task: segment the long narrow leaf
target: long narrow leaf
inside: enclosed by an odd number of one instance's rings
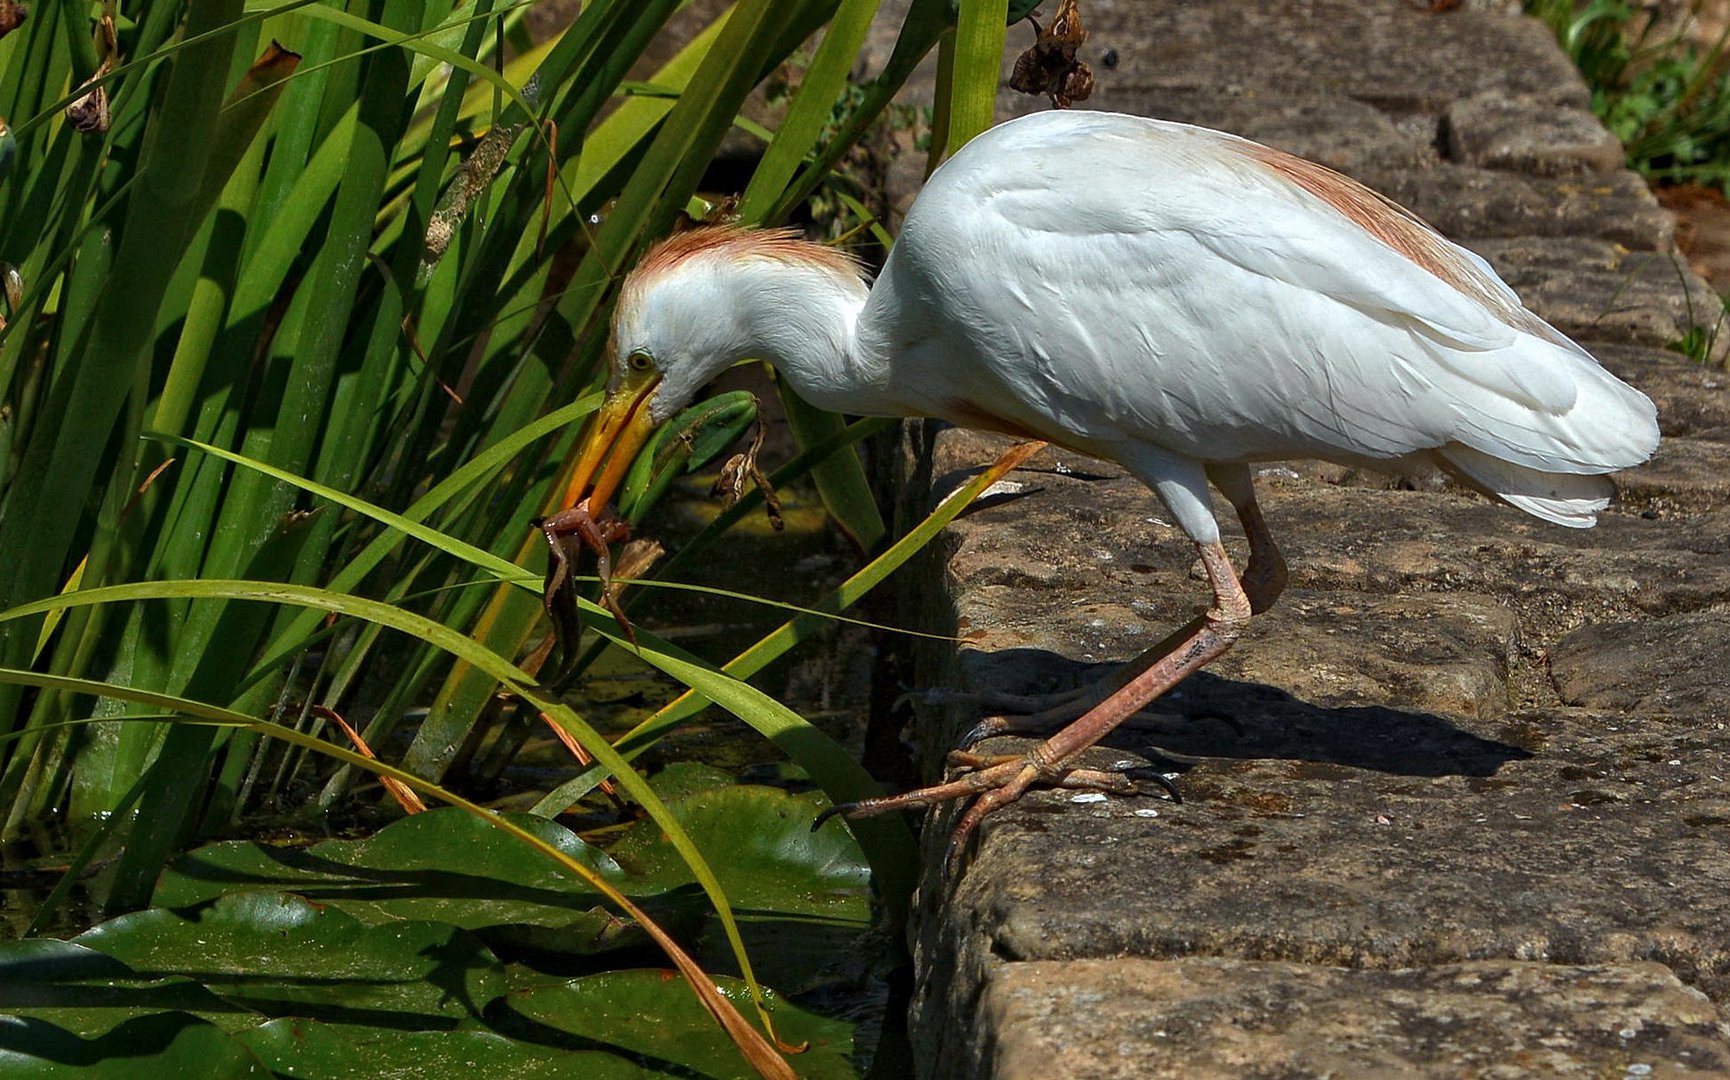
[[[951,86],[951,100],[946,145],[950,155],[993,124],[995,116],[996,93],[1003,60],[1009,0],[962,0],[956,31],[955,62]]]

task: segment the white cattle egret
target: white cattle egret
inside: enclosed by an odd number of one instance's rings
[[[1614,491],[1605,474],[1647,461],[1659,440],[1654,405],[1529,310],[1485,262],[1354,180],[1291,155],[1213,130],[1111,113],[1044,112],[1005,123],[971,141],[929,179],[874,286],[847,257],[784,232],[712,227],[675,236],[648,253],[624,284],[612,326],[612,387],[578,463],[569,501],[600,512],[643,438],[721,371],[743,358],[766,359],[805,400],[831,411],[928,418],[1043,440],[1118,463],[1155,492],[1197,548],[1214,595],[1209,611],[1128,666],[1104,698],[1025,756],[962,759],[973,770],[953,782],[840,808],[854,817],[977,794],[951,842],[954,851],[985,814],[1019,797],[1032,783],[1108,779],[1068,768],[1080,752],[1229,646],[1283,588],[1286,570],[1255,502],[1250,463],[1296,457],[1387,467],[1434,464],[1479,491],[1554,524],[1589,528]],[[1222,546],[1208,481],[1232,504],[1249,538],[1249,561],[1241,580]]]

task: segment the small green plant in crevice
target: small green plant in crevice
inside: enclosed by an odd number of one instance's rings
[[[1593,111],[1624,144],[1629,165],[1650,179],[1672,183],[1700,183],[1730,194],[1730,30],[1704,48],[1686,36],[1685,29],[1660,33],[1655,9],[1623,0],[1591,0],[1583,5],[1571,0],[1527,0],[1524,10],[1548,24],[1591,88]]]
[[[1688,315],[1688,328],[1682,337],[1668,344],[1667,348],[1701,364],[1709,363],[1716,354],[1721,334],[1730,323],[1730,293],[1717,296],[1719,309],[1716,313],[1706,312],[1703,319],[1694,309],[1690,297]]]

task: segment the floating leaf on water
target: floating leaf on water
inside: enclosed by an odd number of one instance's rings
[[[484,1030],[414,1031],[382,1026],[358,1028],[299,1018],[286,1018],[267,1023],[237,1036],[268,1066],[271,1075],[292,1080],[372,1080],[380,1076],[508,1078],[512,1080],[564,1080],[576,1076],[589,1080],[639,1080],[647,1074],[632,1064],[628,1072],[611,1070],[618,1059],[599,1051],[565,1049],[528,1040],[518,1041]]]
[[[706,853],[718,879],[738,910],[760,914],[821,916],[864,926],[870,922],[869,867],[851,834],[838,828],[811,832],[810,825],[825,804],[816,798],[758,785],[740,785],[703,791],[668,806],[695,843]],[[653,822],[642,822],[629,829],[609,851],[633,880],[669,889],[692,881],[689,870]]]
[[[657,1074],[712,1077],[716,1080],[756,1080],[756,1076],[722,1032],[706,1016],[682,980],[669,970],[637,970],[611,972],[547,984],[511,994],[511,1014],[544,1038],[563,1034],[572,1046],[608,1048],[618,1065],[653,1062],[660,1067]],[[772,994],[768,996],[778,1034],[788,1043],[807,1043],[806,1052],[793,1056],[789,1062],[803,1080],[852,1080],[859,1075],[851,1062],[854,1025],[811,1014]],[[741,980],[719,976],[712,979],[719,990],[742,1007],[750,998]],[[635,1076],[639,1073],[590,1072],[578,1068],[568,1076]],[[509,1020],[502,1017],[500,1027],[510,1030]]]
[[[257,1014],[242,1013],[194,981],[180,976],[140,975],[120,960],[75,943],[51,939],[23,939],[0,944],[0,1014],[44,1020],[72,1035],[89,1040],[101,1037],[127,1021],[160,1012],[190,1013],[231,1026],[256,1022]]]
[[[139,1077],[173,1077],[179,1080],[218,1080],[267,1074],[260,1060],[238,1040],[211,1023],[186,1013],[162,1012],[130,1019],[99,1038],[87,1040],[50,1022],[38,1019],[0,1018],[0,1074],[12,1080],[76,1077],[80,1080],[135,1080]]]
[[[164,872],[152,900],[161,907],[189,908],[237,891],[290,892],[323,906],[339,909],[371,926],[395,920],[438,920],[476,932],[490,944],[581,956],[645,941],[641,933],[619,918],[597,895],[545,857],[461,810],[440,806],[394,823],[367,839],[326,841],[306,848],[289,848],[254,842],[231,841],[208,844],[176,859]],[[510,819],[629,891],[630,887],[616,862],[557,823],[527,814],[510,814]]]
[[[506,991],[503,966],[478,938],[446,923],[401,921],[375,928],[336,908],[281,893],[242,892],[222,897],[209,906],[182,913],[156,908],[120,916],[80,934],[75,942],[119,959],[136,971],[165,975],[180,973],[195,976],[230,1005],[269,1016],[310,1015],[334,1022],[368,1025],[389,1014],[404,1026],[446,1030],[474,1016]]]

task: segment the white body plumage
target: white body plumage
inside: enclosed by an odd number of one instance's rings
[[[852,413],[934,416],[1033,435],[1119,461],[1156,489],[1196,540],[1215,536],[1201,464],[1303,457],[1391,464],[1425,454],[1474,485],[1551,522],[1589,526],[1612,492],[1602,474],[1646,461],[1657,445],[1655,410],[1645,397],[1607,373],[1583,350],[1528,312],[1486,264],[1338,174],[1220,132],[1119,114],[1046,112],[1008,122],[976,138],[936,172],[912,209],[886,267],[870,291],[831,260],[803,261],[788,251],[753,254],[746,234],[643,271],[625,294],[615,331],[621,355],[641,349],[666,375],[653,411],[663,418],[727,362],[763,354],[814,404]]]

